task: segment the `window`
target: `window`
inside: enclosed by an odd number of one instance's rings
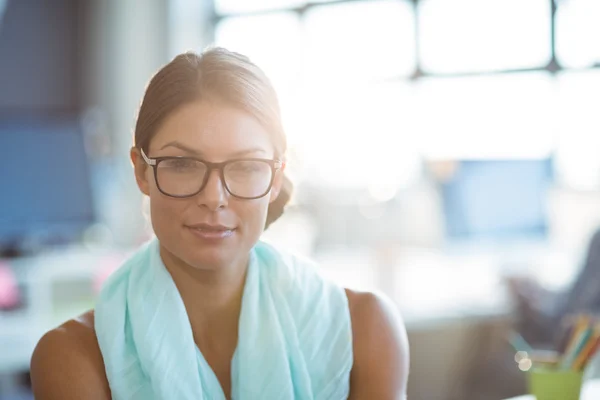
[[[600,187],[600,120],[598,116],[600,108],[600,70],[589,70],[578,72],[565,72],[560,74],[557,79],[557,95],[558,101],[557,114],[558,138],[556,159],[560,181],[568,186],[580,189],[592,189]]]
[[[421,0],[419,8],[419,22],[422,62],[424,70],[434,73],[445,73],[491,71],[540,67],[548,63],[551,54],[550,15],[550,5],[548,0]]]
[[[216,44],[245,54],[264,69],[272,80],[280,97],[290,147],[304,167],[297,180],[304,176],[324,185],[363,187],[368,184],[376,192],[390,191],[389,187],[397,187],[415,179],[419,172],[419,153],[414,144],[409,144],[413,113],[409,111],[411,86],[409,82],[384,83],[400,76],[408,77],[415,69],[414,9],[408,1],[386,0],[312,6],[302,15],[290,11],[222,18],[216,29]]]
[[[594,93],[600,93],[598,73],[593,71],[575,72],[561,69],[588,67],[600,61],[600,47],[595,42],[600,36],[600,2],[593,0],[557,0],[555,52],[559,63],[557,76],[548,70],[553,55],[551,2],[547,0],[397,0],[345,1],[265,0],[261,1],[219,0],[216,8],[221,17],[216,30],[216,43],[247,54],[269,73],[279,93],[292,152],[302,161],[303,176],[330,186],[405,184],[420,176],[420,159],[540,159],[555,154],[558,178],[577,186],[600,185],[600,180],[590,171],[597,171],[593,149],[600,146],[586,137],[598,137],[593,111],[600,109]],[[390,163],[384,175],[375,174],[385,162]]]
[[[422,79],[417,84],[418,103],[419,107],[415,134],[423,140],[423,156],[428,159],[481,159],[532,158],[548,157],[554,146],[553,91],[552,79],[549,74],[540,72],[454,78],[440,77]]]
[[[566,67],[584,68],[592,66],[597,63],[600,63],[600,3],[596,0],[563,0],[558,2],[556,21],[557,34],[556,39],[557,56],[560,64]]]
[[[415,69],[414,13],[410,4],[403,1],[366,1],[330,5],[312,8],[306,13],[306,63],[308,76],[319,81],[343,80],[364,81],[409,76]]]
[[[276,87],[281,95],[293,88],[297,82],[300,73],[301,49],[300,22],[298,16],[293,13],[285,12],[255,16],[247,16],[227,18],[219,23],[216,30],[215,39],[216,44],[241,53],[248,56],[265,71]]]
[[[301,153],[305,154],[306,166],[310,175],[324,186],[367,187],[373,191],[379,192],[391,187],[398,188],[409,183],[419,175],[420,159],[416,138],[414,134],[414,105],[411,101],[412,97],[412,86],[405,82],[397,82],[392,84],[355,85],[348,89],[333,90],[328,92],[318,91],[308,95],[306,121],[303,130],[305,136],[301,144]]]

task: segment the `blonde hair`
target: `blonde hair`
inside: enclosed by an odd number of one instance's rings
[[[286,137],[282,124],[278,98],[270,81],[263,71],[249,60],[246,56],[217,47],[209,49],[200,54],[189,52],[178,55],[153,76],[146,90],[138,113],[134,137],[134,146],[147,152],[150,142],[167,116],[183,105],[198,100],[217,100],[240,109],[255,117],[270,133],[276,158],[284,158],[287,147]],[[280,217],[290,199],[293,185],[285,175],[282,189],[277,200],[269,205],[266,227]]]

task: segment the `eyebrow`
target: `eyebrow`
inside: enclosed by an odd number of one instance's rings
[[[168,147],[174,147],[184,151],[191,154],[198,156],[202,156],[202,153],[183,144],[177,141],[172,141],[162,146],[160,150],[162,150]],[[255,153],[266,153],[264,149],[257,147],[243,150],[241,150],[233,153],[229,156],[236,157],[240,157]]]

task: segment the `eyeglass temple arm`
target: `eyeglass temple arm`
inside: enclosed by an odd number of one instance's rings
[[[144,160],[147,164],[152,166],[156,165],[156,160],[148,158],[145,153],[143,149],[140,149],[141,154]]]

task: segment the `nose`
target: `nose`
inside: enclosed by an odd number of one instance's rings
[[[198,194],[198,205],[207,207],[210,211],[215,211],[228,205],[228,197],[229,195],[225,188],[221,178],[220,172],[217,170],[210,170],[208,180],[203,190]]]

